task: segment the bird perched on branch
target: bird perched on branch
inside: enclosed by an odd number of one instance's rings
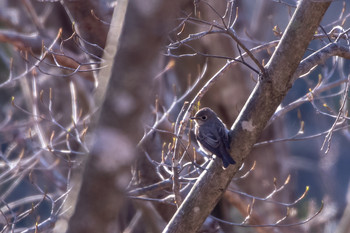
[[[226,168],[231,164],[235,164],[236,163],[230,155],[229,153],[230,143],[229,137],[228,130],[223,122],[219,119],[214,111],[207,107],[201,109],[196,113],[194,117],[190,117],[195,121],[195,135],[198,142],[200,146],[203,151],[209,154],[214,154],[218,157],[222,159],[223,163],[223,167]]]

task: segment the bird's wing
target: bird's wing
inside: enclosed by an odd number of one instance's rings
[[[206,132],[205,135],[201,132],[203,131],[199,131],[198,136],[198,140],[204,147],[208,149],[211,148],[218,148],[220,144],[219,140],[221,139],[216,135],[211,132]]]
[[[229,149],[230,147],[230,143],[229,134],[227,129],[223,127],[218,127],[218,137],[223,141],[226,148]]]

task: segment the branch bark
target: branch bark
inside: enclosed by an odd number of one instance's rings
[[[331,2],[313,2],[308,0],[304,0],[298,6],[279,44],[266,67],[265,75],[261,76],[257,84],[231,129],[230,133],[232,137],[231,146],[231,153],[237,162],[237,166],[230,166],[227,170],[222,170],[219,162],[215,160],[210,163],[207,170],[203,172],[192,189],[163,232],[168,233],[196,232],[200,227],[220,199],[231,180],[245,159],[249,154],[254,144],[260,136],[268,121],[273,114],[291,86],[293,75],[297,68],[323,16]]]
[[[305,75],[305,74],[309,73],[312,68],[320,64],[324,64],[327,59],[333,56],[338,56],[346,59],[350,59],[350,52],[349,48],[340,45],[336,43],[331,43],[313,53],[303,60],[296,71],[293,76],[293,82],[301,76]]]

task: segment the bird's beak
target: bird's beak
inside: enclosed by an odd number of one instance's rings
[[[190,117],[190,119],[194,120],[198,118],[195,117]]]

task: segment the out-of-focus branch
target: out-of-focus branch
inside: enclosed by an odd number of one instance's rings
[[[96,18],[97,17],[106,22],[110,22],[113,10],[113,8],[108,5],[106,1],[82,0],[78,0],[72,1],[68,0],[60,1],[65,8],[75,28],[78,33],[84,40],[96,45],[101,48],[105,47],[106,40],[106,36],[108,32],[109,27]],[[102,51],[93,47],[89,46],[88,51],[96,56],[101,57],[102,55]],[[94,13],[97,16],[92,15],[92,9]]]
[[[347,195],[347,203],[348,203],[345,208],[344,212],[336,230],[335,233],[348,233],[350,228],[350,185],[348,186]]]
[[[107,229],[117,218],[123,198],[123,187],[115,184],[117,175],[123,175],[129,168],[134,150],[129,139],[117,131],[109,130],[100,125],[95,134],[95,143],[92,150],[92,154],[87,162],[83,178],[82,186],[79,194],[75,212],[69,222],[68,233],[72,232],[76,233],[81,232],[107,232]],[[95,126],[100,120],[100,113],[104,110],[103,105],[108,87],[109,81],[113,74],[112,70],[115,56],[125,18],[128,0],[121,0],[115,9],[109,34],[105,57],[108,67],[100,73],[101,77],[100,80],[102,84],[97,90],[96,103],[101,109],[96,115],[92,126]],[[119,159],[116,159],[114,153],[117,153],[118,146],[123,145],[123,150],[118,153]],[[91,202],[96,204],[86,205]],[[95,221],[88,221],[93,218]],[[124,158],[129,156],[129,160]]]
[[[24,5],[32,20],[38,32],[43,36],[47,35],[47,33],[44,28],[44,26],[42,22],[39,18],[32,4],[29,0],[22,0],[22,4]]]
[[[108,232],[113,226],[114,231],[122,231],[126,228],[123,222],[118,222],[118,216],[129,218],[129,213],[125,212],[122,206],[131,205],[131,201],[125,199],[125,190],[130,180],[130,166],[136,156],[137,158],[135,166],[137,170],[136,179],[141,179],[140,184],[150,184],[158,177],[141,150],[137,150],[136,145],[142,135],[144,126],[149,119],[148,115],[151,97],[152,81],[155,75],[153,67],[154,67],[165,38],[165,32],[169,31],[171,20],[177,12],[175,9],[179,6],[180,1],[160,1],[152,4],[152,13],[146,12],[142,14],[135,9],[135,5],[129,5],[125,20],[125,25],[118,50],[112,62],[111,80],[104,79],[103,83],[99,83],[96,99],[98,106],[101,110],[99,121],[95,127],[98,134],[95,138],[93,149],[86,167],[82,187],[80,192],[75,214],[70,220],[71,226],[67,232]],[[153,225],[147,219],[147,210],[142,208],[143,226]],[[116,9],[120,9],[122,3],[128,1],[122,0],[117,2]],[[145,146],[154,147],[154,144],[146,144]],[[135,215],[134,221],[138,221],[139,217]],[[130,229],[137,226],[131,224]]]
[[[247,216],[249,215],[246,202],[236,194],[226,191],[224,194],[225,199],[234,206],[236,207],[241,214],[243,216]],[[261,225],[262,223],[262,221],[257,214],[253,213],[250,216],[249,223],[253,225]],[[258,228],[255,230],[259,233],[267,233],[268,231],[266,229],[262,228]]]
[[[302,1],[299,5],[294,14],[278,46],[266,67],[266,75],[260,77],[259,81],[234,124],[230,133],[232,137],[231,146],[231,154],[237,162],[237,166],[232,166],[225,170],[222,169],[218,160],[215,160],[210,163],[206,171],[203,172],[191,191],[173,217],[164,231],[165,233],[196,232],[200,227],[215,206],[238,169],[250,152],[254,144],[260,136],[262,131],[291,86],[291,82],[293,75],[297,68],[323,16],[331,2],[322,2]]]
[[[22,50],[28,50],[32,49],[34,51],[40,51],[42,47],[42,43],[43,39],[41,38],[39,34],[35,33],[30,35],[27,35],[13,31],[7,30],[0,30],[0,42],[9,43],[16,47],[17,49]],[[49,40],[45,42],[49,43]]]
[[[94,63],[84,63],[79,61],[83,60],[87,60],[81,55],[77,54],[70,50],[63,51],[63,48],[57,43],[58,39],[62,39],[62,29],[59,30],[59,35],[56,39],[47,37],[43,37],[37,33],[29,34],[25,34],[10,30],[0,30],[0,42],[8,43],[12,45],[17,49],[21,51],[25,51],[32,55],[38,62],[34,64],[43,74],[46,71],[41,70],[40,65],[41,63],[45,63],[45,58],[52,62],[51,66],[63,69],[70,73],[67,75],[72,75],[78,72],[83,72],[92,71]],[[83,76],[92,81],[91,74],[85,73]],[[51,43],[54,39],[55,43]]]

